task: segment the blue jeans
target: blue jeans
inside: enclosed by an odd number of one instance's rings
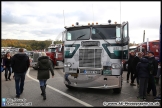
[[[47,81],[47,79],[45,80],[39,80],[40,86],[45,86]]]
[[[21,95],[19,94],[23,91],[24,87],[25,76],[26,72],[22,73],[14,73],[15,81],[16,94],[19,95]]]

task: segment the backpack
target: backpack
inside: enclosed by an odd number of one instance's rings
[[[149,70],[148,68],[150,74],[153,74],[154,72],[154,68],[153,61],[149,61],[148,66]]]

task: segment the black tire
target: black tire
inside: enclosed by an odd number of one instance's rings
[[[50,58],[50,60],[52,64],[53,69],[55,69],[55,67],[53,62]]]
[[[73,87],[65,84],[68,89],[73,89]]]
[[[37,69],[33,67],[34,70],[38,70]]]
[[[52,63],[53,69],[55,69],[55,67],[54,63]]]
[[[121,93],[121,88],[117,88],[113,89],[114,93],[118,93],[116,94]]]

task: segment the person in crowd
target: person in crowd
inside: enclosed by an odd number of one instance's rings
[[[137,81],[137,85],[139,85],[138,73],[136,71],[136,67],[138,63],[139,62],[140,62],[141,57],[142,59],[142,53],[140,52],[138,52],[138,56],[135,56],[134,60],[133,58],[133,70],[135,71],[134,74],[133,78],[131,83],[135,85],[134,83],[135,77]]]
[[[5,71],[4,70],[3,65],[4,54],[1,53],[1,72]]]
[[[147,54],[143,54],[143,57],[147,59],[149,58],[148,52],[145,53]]]
[[[138,72],[139,82],[139,94],[137,98],[141,99],[146,100],[146,93],[148,81],[149,75],[149,64],[147,59],[145,58],[141,58],[139,63],[137,64],[136,69],[137,74]]]
[[[159,77],[159,91],[158,95],[153,99],[155,100],[161,100],[161,74]]]
[[[42,92],[41,95],[43,96],[43,100],[46,100],[46,87],[47,83],[46,85],[47,79],[51,78],[50,77],[49,70],[51,71],[52,77],[53,78],[54,77],[54,73],[51,60],[49,58],[44,51],[43,53],[42,51],[42,56],[38,58],[38,61],[35,67],[35,69],[39,70],[38,71],[37,78],[38,79],[40,84],[40,88]]]
[[[148,51],[148,60],[150,65],[149,68],[150,68],[149,72],[150,70],[149,75],[149,79],[148,84],[147,93],[149,96],[151,89],[152,91],[152,93],[154,97],[155,97],[157,93],[156,88],[155,82],[155,78],[154,78],[157,74],[158,67],[158,63],[154,56],[154,53],[150,51],[149,53]]]
[[[16,92],[16,97],[19,98],[21,94],[22,94],[24,90],[24,86],[25,76],[28,69],[30,65],[29,57],[25,54],[27,53],[24,53],[24,49],[22,48],[20,48],[18,53],[17,53],[12,57],[11,64],[13,70],[15,82]]]
[[[12,72],[11,65],[11,57],[10,52],[9,53],[8,51],[3,59],[3,66],[5,70],[5,77],[6,81],[11,80],[10,77]],[[8,72],[9,72],[9,73],[8,74]]]
[[[131,74],[131,83],[133,79],[134,70],[133,69],[133,60],[135,56],[135,52],[133,51],[131,51],[130,54],[130,56],[128,60],[128,69],[127,78],[127,82],[129,82],[129,74]],[[132,86],[134,86],[134,84],[132,83],[129,84]]]

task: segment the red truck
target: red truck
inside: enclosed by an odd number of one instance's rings
[[[144,55],[148,52],[146,51],[150,51],[154,52],[154,55],[157,60],[159,60],[159,53],[160,55],[159,51],[160,53],[159,40],[153,40],[155,41],[150,41],[147,43],[148,42],[144,42],[139,45],[138,45],[136,50],[137,52],[141,52],[141,50],[144,54]]]
[[[62,44],[53,44],[53,43],[48,47],[48,51],[46,53],[47,57],[48,55],[52,61],[54,67],[63,67],[64,57],[64,45]]]
[[[50,60],[52,61],[54,69],[55,68],[63,68],[64,56],[64,45],[62,44],[54,44],[52,41],[52,44],[48,47],[48,51],[46,51],[46,55],[49,56]],[[34,69],[35,66],[38,61],[38,57],[42,56],[42,53],[40,52],[34,52],[33,55],[33,59],[31,63],[31,65],[33,68],[34,70],[35,68]]]

